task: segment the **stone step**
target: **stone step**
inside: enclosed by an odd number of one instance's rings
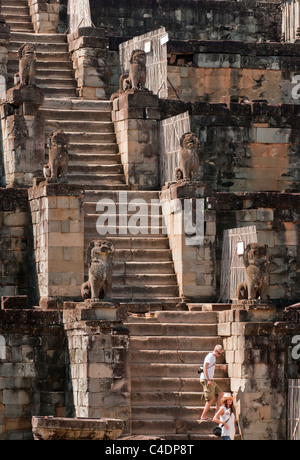
[[[131,337],[130,345],[130,349],[133,350],[147,349],[152,350],[161,349],[165,350],[194,351],[202,351],[211,352],[217,344],[222,344],[222,338],[217,336],[205,337],[195,337],[189,336],[187,337],[175,335],[177,336],[160,337],[158,336],[145,336]]]
[[[22,17],[29,14],[29,10],[28,6],[25,5],[27,4],[17,6],[12,4],[7,5],[3,5],[3,2],[1,2],[2,7],[1,9],[1,13],[6,19],[8,22],[8,17],[15,16],[22,16]]]
[[[112,175],[114,174],[119,175],[123,175],[123,166],[120,164],[90,164],[75,162],[77,163],[73,163],[69,164],[69,175],[77,174],[81,173],[83,177],[87,176]],[[99,218],[99,214],[94,217]]]
[[[179,376],[182,378],[193,378],[199,376],[198,372],[199,368],[199,364],[182,364],[160,363],[151,363],[149,366],[149,363],[136,363],[138,364],[131,363],[131,374],[132,378],[147,377],[176,378]],[[225,371],[221,370],[215,370],[215,378],[226,378],[227,376]]]
[[[7,21],[8,25],[9,24],[12,31],[21,32],[33,32],[34,30],[33,25],[29,23],[17,22],[11,22]]]
[[[133,191],[129,190],[125,192],[120,193],[119,191],[110,191],[109,193],[105,191],[95,191],[91,190],[86,192],[85,196],[85,200],[89,202],[96,202],[100,200],[111,200],[117,204],[121,201],[122,203],[129,204],[131,201],[139,199],[139,200],[143,200],[148,203],[151,203],[151,200],[159,200],[159,195],[157,191]]]
[[[105,206],[101,204],[102,211],[94,214],[90,211],[86,213],[86,222],[88,226],[96,226],[98,220],[101,215],[105,216],[105,228],[108,229],[110,221],[114,227],[117,226],[117,232],[120,236],[122,230],[124,227],[124,219],[126,219],[127,227],[127,233],[133,236],[137,235],[144,236],[153,235],[153,236],[166,234],[166,230],[164,226],[164,217],[159,214],[159,209],[156,215],[152,214],[146,215],[137,214],[137,210],[122,215],[118,214],[109,214]],[[117,165],[101,165],[99,166],[95,166],[94,173],[102,173],[106,170],[111,174],[113,169],[117,172]],[[75,171],[74,167],[68,169],[71,171]],[[123,166],[119,164],[119,168],[123,170]],[[87,169],[82,167],[82,171]]]
[[[47,132],[51,132],[57,129],[61,129],[65,132],[73,131],[77,131],[79,133],[114,133],[114,127],[112,121],[96,121],[62,120],[64,119],[58,120],[50,118],[46,118],[46,128]]]
[[[97,185],[101,187],[104,185],[110,185],[117,186],[121,184],[125,184],[125,179],[123,174],[95,174],[97,175],[89,174],[81,175],[77,174],[73,174],[70,171],[68,175],[68,180],[70,184],[75,184],[89,186]]]
[[[80,121],[84,120],[89,123],[89,121],[94,122],[111,122],[111,112],[106,110],[74,110],[54,109],[50,109],[42,107],[40,110],[47,120],[66,121],[72,122],[75,121]]]
[[[138,419],[143,421],[150,420],[157,421],[161,419],[168,421],[197,421],[200,419],[203,407],[199,406],[185,406],[187,407],[165,406],[160,405],[156,406],[132,406],[131,411],[132,420],[136,420]],[[216,426],[216,424],[213,425]]]
[[[2,12],[3,16],[5,13],[5,19],[7,23],[13,24],[26,23],[31,24],[31,17],[27,16],[26,11],[25,14],[21,14],[24,13],[22,10],[14,12],[16,13],[14,14],[7,13],[4,9],[4,12]]]
[[[37,69],[39,65],[39,62],[58,62],[63,63],[61,62],[69,61],[69,52],[61,47],[61,51],[41,51],[37,50],[35,54],[37,63]],[[16,62],[14,61],[18,61],[18,50],[16,49],[14,50],[9,50],[8,53],[8,58],[14,68]],[[63,44],[64,48],[66,47]]]
[[[167,237],[145,238],[117,237],[109,236],[104,238],[113,243],[115,249],[121,250],[144,249],[152,249],[169,250],[169,241]],[[137,268],[143,271],[139,273],[166,273],[165,270],[169,270],[172,265],[173,268],[173,262],[152,262],[153,265],[147,262],[139,262],[138,266],[136,262],[126,262],[126,272],[130,273],[134,273]],[[85,236],[85,242],[86,244],[90,242],[89,236]]]
[[[94,111],[92,110],[101,111],[106,111],[110,112],[112,109],[112,105],[111,101],[103,100],[83,100],[76,98],[71,98],[62,100],[62,99],[49,98],[45,98],[42,108],[62,110],[85,110]]]
[[[44,34],[38,33],[40,34],[30,33],[26,34],[26,33],[11,32],[11,42],[14,42],[21,45],[22,44],[26,42],[27,43],[38,43],[36,44],[45,43],[62,43],[67,44],[67,35],[63,34]],[[3,7],[3,1],[6,1],[4,0],[1,1]]]
[[[199,382],[199,391],[195,392],[170,392],[165,391],[141,392],[132,392],[131,401],[132,406],[151,406],[155,407],[160,406],[166,407],[164,406],[182,407],[186,407],[190,406],[195,407],[199,406],[203,409],[205,403],[204,394],[201,390],[201,385]]]
[[[153,391],[158,392],[197,392],[201,393],[203,389],[200,383],[199,377],[192,378],[178,377],[145,377],[135,377],[131,379],[132,393]],[[216,382],[224,392],[230,391],[230,378],[215,378]]]
[[[92,239],[98,239],[105,238],[108,236],[119,236],[132,237],[144,239],[144,238],[153,238],[166,236],[166,232],[164,227],[153,227],[147,226],[139,227],[133,226],[130,222],[125,226],[118,226],[116,222],[110,223],[109,227],[107,223],[103,226],[102,222],[98,222],[99,215],[92,220],[89,215],[87,215],[85,226],[85,235],[90,237]],[[160,255],[157,251],[150,255],[157,260],[172,260],[171,251],[168,255],[165,251]],[[140,252],[139,254],[133,252],[132,252],[135,261],[140,254],[143,262],[149,254]],[[128,251],[119,252],[119,257],[122,257],[122,260],[126,261],[128,256]]]
[[[177,298],[179,294],[177,286],[157,286],[145,285],[143,286],[113,286],[112,296],[117,299],[127,300],[134,299],[137,301],[154,300],[160,298]]]
[[[41,79],[39,75],[37,75],[36,80],[36,85],[42,89],[50,90],[59,88],[62,89],[69,89],[76,90],[77,86],[76,81],[72,78],[61,78],[60,80],[58,76],[58,78],[54,78],[50,77],[42,78]]]
[[[94,143],[96,144],[91,143],[87,144],[83,143],[78,143],[70,142],[69,147],[69,153],[77,154],[88,154],[86,153],[93,154],[115,154],[119,151],[117,143]]]
[[[174,274],[174,262],[155,262],[151,261],[145,262],[124,262],[114,261],[114,273],[119,274],[133,274],[137,273],[141,274],[148,274],[148,275],[152,274],[156,275],[157,274],[170,274],[168,275]]]
[[[176,275],[172,274],[125,274],[127,275],[114,274],[113,279],[113,284],[120,286],[124,285],[135,286],[153,285],[154,286],[177,286],[177,279]]]
[[[56,53],[62,53],[69,54],[68,44],[65,42],[57,42],[55,41],[51,42],[48,40],[43,42],[42,40],[36,41],[30,39],[26,41],[15,41],[11,40],[9,43],[7,48],[9,53],[9,57],[13,60],[19,59],[17,52],[21,46],[25,43],[31,44],[35,46],[37,59],[39,59],[39,54],[43,52],[42,57],[45,57],[48,53],[52,55]]]
[[[198,370],[203,363],[205,358],[208,352],[202,351],[196,351],[160,350],[132,350],[130,354],[130,358],[131,362],[136,363],[150,363],[189,364],[193,364],[198,365]],[[217,361],[220,363],[220,360]]]
[[[170,441],[171,436],[176,437],[172,439],[190,439],[191,436],[202,436],[207,437],[205,435],[209,436],[209,439],[219,439],[212,436],[213,429],[217,426],[214,422],[204,422],[200,421],[200,416],[198,413],[198,419],[191,420],[187,417],[187,421],[177,417],[175,418],[165,417],[163,412],[160,417],[158,416],[157,420],[148,420],[132,419],[132,435],[146,434],[165,438]],[[211,411],[207,414],[212,417],[215,411]]]
[[[68,97],[75,97],[76,95],[77,90],[74,88],[60,87],[56,88],[52,88],[42,87],[44,95],[44,96],[49,97],[63,97],[61,98]]]
[[[87,153],[83,154],[71,153],[69,151],[69,167],[76,166],[74,165],[81,164],[85,165],[88,163],[93,166],[98,165],[117,165],[121,164],[121,158],[119,154],[107,154],[109,153],[101,154],[91,154]],[[91,203],[91,208],[89,212],[95,211],[96,203]]]
[[[157,312],[155,316],[158,322],[178,323],[189,324],[218,324],[218,314],[215,312],[196,312],[180,311],[172,312],[174,311],[169,312]]]
[[[142,323],[138,323],[130,324],[130,328],[129,326],[131,336],[149,336],[162,336],[166,337],[171,336],[186,336],[184,337],[193,336],[203,337],[217,335],[217,324],[191,324],[187,327],[183,327],[182,323],[176,324],[178,323],[150,323],[144,322]]]
[[[91,161],[94,156],[98,156],[93,153],[94,152],[90,153],[89,146],[91,144],[116,144],[116,135],[113,133],[78,133],[70,131],[71,132],[64,132],[70,137],[70,142],[74,144],[77,143],[84,142],[86,147],[88,147],[87,151],[80,155],[89,155]],[[51,134],[51,130],[45,129],[46,136]],[[118,156],[121,159],[120,153]]]

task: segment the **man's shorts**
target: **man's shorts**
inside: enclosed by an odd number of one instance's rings
[[[215,381],[212,381],[211,385],[209,385],[207,384],[207,380],[200,380],[201,385],[202,383],[204,393],[205,401],[209,401],[217,397],[219,393],[223,393],[223,391],[218,385]]]

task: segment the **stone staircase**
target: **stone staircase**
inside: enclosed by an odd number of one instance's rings
[[[14,2],[15,15],[11,16],[9,6],[12,2],[4,1],[3,15],[11,27],[11,40],[9,46],[9,60],[8,64],[9,88],[14,85],[14,75],[18,70],[18,57],[17,52],[24,42],[36,44],[37,68],[36,84],[44,90],[45,100],[40,110],[45,119],[46,142],[52,131],[60,128],[70,137],[69,156],[69,170],[68,179],[70,184],[80,184],[85,192],[85,248],[92,239],[101,238],[97,230],[97,222],[100,216],[96,206],[99,201],[112,200],[116,205],[115,216],[117,224],[116,235],[107,235],[112,241],[116,250],[114,260],[114,279],[113,294],[116,298],[133,304],[130,309],[136,310],[134,304],[140,300],[149,302],[164,301],[177,305],[178,300],[178,287],[167,236],[162,231],[163,226],[161,212],[155,229],[159,233],[154,235],[150,233],[134,235],[130,231],[124,235],[124,228],[119,226],[119,192],[128,190],[126,183],[111,116],[112,102],[102,100],[82,100],[76,97],[76,82],[69,53],[66,34],[37,34],[19,30],[19,22],[15,22],[15,16],[24,17],[28,24],[30,18],[23,2]],[[150,206],[151,200],[159,200],[157,192],[128,192],[128,201],[137,200]],[[128,211],[127,220],[136,212]]]
[[[2,5],[1,13],[4,17],[7,23],[9,23],[14,31],[21,32],[34,32],[33,25],[31,21],[31,18],[29,14],[29,9],[27,0],[1,0],[1,7]]]
[[[134,435],[155,435],[169,439],[211,439],[212,430],[215,424],[199,421],[204,403],[201,397],[201,387],[197,371],[205,356],[221,340],[217,335],[217,312],[175,312],[175,307],[180,299],[168,238],[164,233],[161,213],[158,208],[154,233],[142,231],[150,227],[149,213],[140,215],[139,209],[128,207],[125,213],[120,211],[120,193],[127,193],[128,204],[135,200],[159,208],[157,191],[152,192],[128,190],[124,175],[111,116],[111,101],[82,100],[76,97],[76,83],[68,49],[66,36],[59,34],[34,34],[25,0],[2,0],[2,14],[11,27],[11,40],[9,45],[8,88],[14,86],[14,75],[18,70],[18,50],[24,42],[35,43],[37,48],[37,85],[44,89],[45,101],[41,109],[46,121],[45,143],[53,130],[61,129],[70,136],[70,148],[69,183],[80,184],[85,193],[85,246],[93,239],[102,237],[97,230],[97,223],[100,216],[98,205],[114,205],[105,211],[116,224],[116,232],[105,236],[113,242],[115,248],[114,267],[113,296],[126,306],[132,314],[128,321],[131,337],[130,351],[132,386],[132,431]],[[128,222],[138,211],[140,219],[140,233],[125,232],[124,221]],[[229,381],[222,371],[218,376],[219,382],[224,390],[229,390]]]
[[[161,311],[144,316],[132,314],[127,323],[131,333],[130,349],[131,371],[131,380],[132,434],[137,435],[147,434],[169,440],[203,440],[216,439],[211,433],[216,424],[212,422],[200,422],[203,409],[205,403],[199,378],[198,370],[208,352],[212,351],[215,345],[222,344],[222,339],[217,334],[218,312],[195,312]],[[227,372],[218,369],[215,374],[216,380],[224,391],[230,391],[230,380],[227,376]],[[213,406],[209,415],[213,416],[215,411]]]
[[[112,242],[115,248],[114,265],[113,296],[118,299],[127,302],[135,303],[139,301],[148,302],[159,300],[160,304],[164,302],[175,304],[179,301],[178,294],[177,278],[174,271],[174,266],[168,238],[164,231],[158,192],[138,191],[94,191],[88,190],[85,197],[86,222],[86,246],[91,239],[98,238],[97,223],[99,216],[96,211],[100,201],[102,210],[107,206],[109,210],[112,206],[108,219],[115,224],[110,233],[104,236]],[[135,226],[135,217],[136,212],[135,205],[131,207],[133,203],[143,204],[147,212],[143,215],[139,214],[139,220]],[[151,226],[150,204],[153,213],[157,218],[157,226]],[[134,305],[130,305],[130,311],[135,310]],[[131,228],[132,218],[134,226]],[[102,225],[99,230],[104,229]],[[156,234],[151,234],[152,230]]]

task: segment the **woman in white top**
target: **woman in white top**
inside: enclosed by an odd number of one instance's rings
[[[234,440],[235,436],[235,416],[233,404],[233,396],[227,392],[223,397],[221,403],[221,408],[216,414],[213,420],[215,423],[219,424],[222,429],[222,433],[221,436],[223,440]]]

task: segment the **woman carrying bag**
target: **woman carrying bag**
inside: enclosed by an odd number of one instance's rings
[[[222,440],[235,440],[235,416],[233,404],[233,396],[229,393],[225,393],[221,401],[221,407],[214,417],[213,421],[220,425],[214,429],[214,434],[222,438]]]

